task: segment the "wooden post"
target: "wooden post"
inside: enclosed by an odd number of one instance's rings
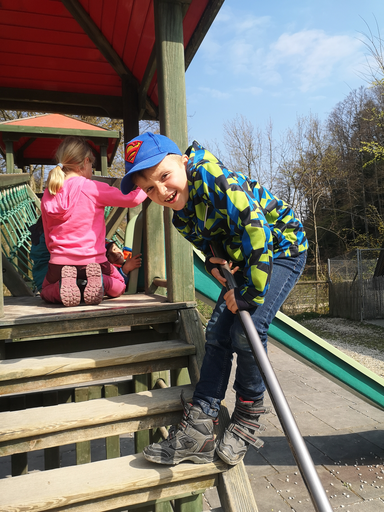
[[[164,0],[154,0],[157,72],[158,79],[160,132],[175,141],[183,153],[188,145],[185,79],[185,70],[183,32],[183,7],[181,3]],[[172,225],[172,211],[165,208],[164,221],[166,248],[167,295],[170,302],[187,301],[194,300],[192,247],[177,232]]]
[[[113,458],[120,457],[120,439],[119,435],[114,435],[116,436],[111,436],[106,438],[106,455],[107,459]],[[104,387],[104,394],[105,398],[108,398],[118,396],[118,386],[114,384],[106,384]]]
[[[104,176],[108,176],[108,170],[107,151],[107,146],[103,144],[100,147],[101,167],[101,175]]]
[[[5,140],[6,150],[6,173],[14,173],[14,161],[13,144],[11,140]]]
[[[135,453],[139,453],[147,446],[151,443],[150,430],[142,430],[135,433],[134,437]],[[150,388],[150,374],[143,374],[141,375],[135,375],[133,381],[134,379],[134,392],[138,393],[142,391],[148,391]]]
[[[47,470],[61,467],[60,466],[60,446],[55,446],[50,448],[46,448],[44,451],[44,460],[45,462],[44,469]],[[43,403],[44,407],[56,405],[59,403],[58,398],[58,390],[48,391],[43,393]]]
[[[143,241],[143,260],[145,281],[144,285],[146,293],[156,293],[164,294],[163,289],[158,289],[153,283],[153,278],[165,278],[164,243],[164,227],[163,222],[162,207],[148,200],[143,203],[144,226]]]
[[[16,453],[11,456],[11,471],[12,477],[20,475],[28,474],[28,453]],[[10,411],[16,411],[26,409],[26,395],[16,395],[10,397],[9,403],[10,407]]]
[[[85,441],[76,443],[76,464],[85,464],[91,462],[91,445],[90,441]],[[83,387],[75,389],[74,394],[74,401],[76,402],[89,401],[89,387]]]

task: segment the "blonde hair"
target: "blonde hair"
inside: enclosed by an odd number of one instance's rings
[[[85,164],[85,159],[88,157],[92,164],[96,161],[91,148],[85,140],[79,137],[69,136],[63,140],[56,151],[55,158],[59,164],[54,167],[49,173],[47,181],[47,187],[51,195],[56,195],[62,187],[64,182],[66,173],[71,172],[75,172],[81,174]]]

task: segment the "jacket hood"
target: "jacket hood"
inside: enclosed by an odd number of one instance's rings
[[[51,195],[47,188],[45,191],[45,209],[48,214],[65,220],[69,217],[74,208],[76,207],[83,188],[86,182],[86,178],[82,176],[70,178],[64,181],[63,187],[60,190],[56,195]]]

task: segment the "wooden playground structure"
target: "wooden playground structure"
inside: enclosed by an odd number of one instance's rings
[[[0,273],[13,296],[0,297],[0,457],[10,457],[12,477],[0,479],[0,511],[5,512],[27,511],[82,512],[141,510],[145,512],[201,512],[203,492],[216,485],[224,512],[258,511],[243,463],[231,468],[219,460],[209,464],[156,465],[145,461],[140,451],[149,443],[167,436],[166,427],[179,421],[182,411],[180,392],[190,399],[204,353],[204,333],[195,302],[192,247],[172,227],[171,211],[146,200],[139,211],[129,213],[126,234],[119,232],[121,222],[128,212],[117,208],[106,213],[107,237],[131,235],[133,251],[143,252],[143,284],[134,277],[126,294],[116,299],[105,299],[97,306],[66,307],[46,304],[30,290],[27,228],[39,214],[39,201],[28,185],[29,174],[14,171],[15,161],[20,168],[29,163],[27,149],[36,140],[48,139],[47,131],[23,125],[15,130],[1,129],[1,147],[7,163],[7,173],[0,177],[0,198],[3,269]],[[160,120],[160,131],[174,140],[181,149],[188,146],[186,109],[185,72],[224,0],[63,0],[59,1],[5,0],[0,6],[0,31],[5,62],[0,80],[0,104],[2,109],[102,116],[123,119],[125,142],[138,134],[140,119]],[[108,149],[107,138],[118,139],[118,134],[98,134],[98,178],[119,187],[119,181],[106,175],[115,149]],[[44,471],[28,472],[28,456],[41,449],[44,453]],[[61,467],[61,447],[76,444],[76,464]],[[134,454],[121,456],[120,435],[134,434]],[[101,439],[105,446],[105,460],[92,461],[91,441]],[[224,405],[221,411],[219,429],[223,429],[230,416]]]

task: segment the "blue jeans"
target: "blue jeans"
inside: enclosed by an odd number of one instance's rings
[[[239,317],[229,311],[223,298],[227,289],[223,289],[220,295],[206,330],[206,339],[205,352],[199,380],[193,396],[193,403],[200,405],[204,413],[213,417],[217,417],[221,402],[225,396],[231,371],[233,353],[237,353],[237,365],[234,386],[237,396],[241,396],[245,400],[257,400],[262,398],[266,389],[260,372],[254,360],[254,356],[244,333]],[[264,304],[249,311],[257,331],[267,352],[267,334],[270,324],[302,273],[306,262],[307,253],[305,252],[296,257],[280,258],[273,260],[273,269],[269,289],[265,297]],[[241,272],[235,274],[237,285],[241,286],[243,279]]]

